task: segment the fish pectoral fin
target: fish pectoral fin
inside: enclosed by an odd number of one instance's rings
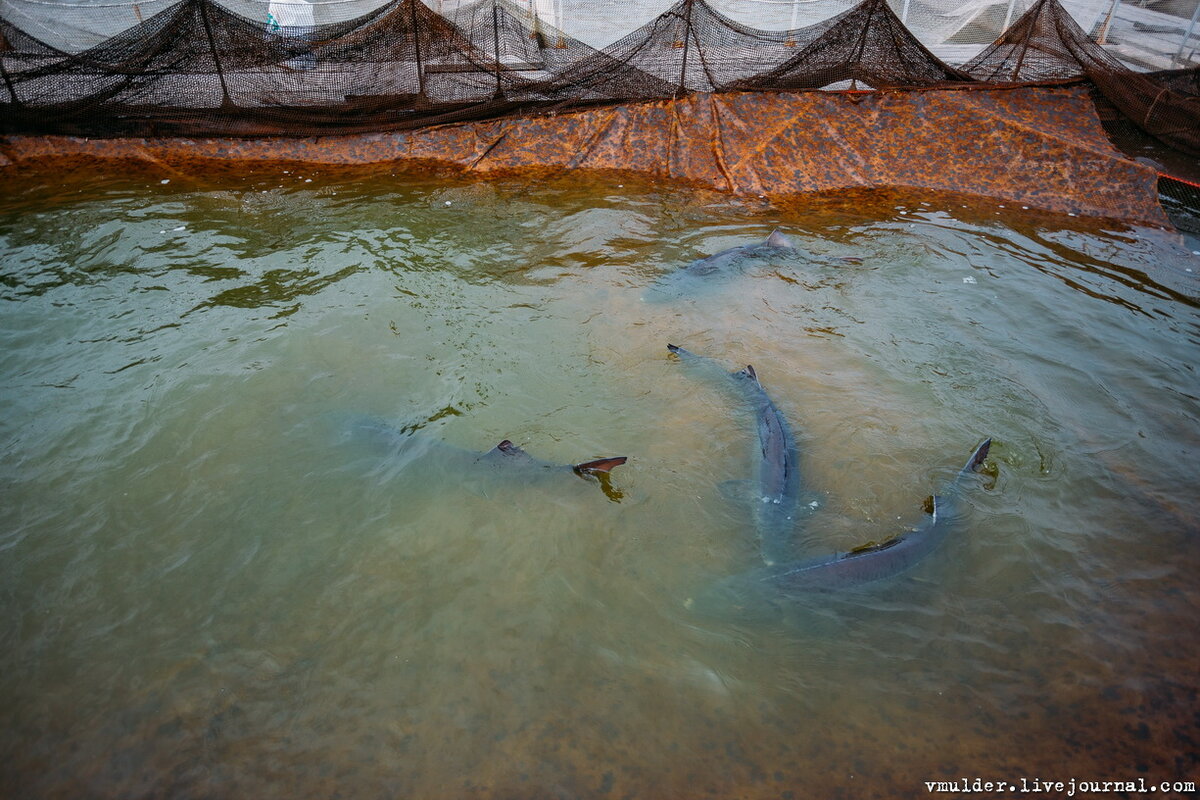
[[[850,557],[885,550],[899,543],[905,537],[902,533],[877,542],[873,540],[860,545],[853,548],[847,552],[845,557]]]
[[[609,457],[574,465],[571,469],[580,474],[587,474],[606,473],[618,466],[625,464],[627,461],[627,457]]]

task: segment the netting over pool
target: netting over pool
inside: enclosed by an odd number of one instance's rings
[[[183,0],[85,49],[72,53],[6,18],[0,19],[0,132],[112,136],[291,136],[412,129],[446,122],[544,114],[597,105],[675,98],[692,93],[842,89],[966,89],[1016,84],[1081,83],[1091,87],[1098,102],[1115,107],[1124,118],[1173,148],[1200,154],[1200,100],[1196,67],[1144,73],[1131,69],[1090,38],[1056,0],[1040,0],[1009,26],[995,43],[961,65],[946,64],[921,43],[884,0],[868,0],[815,24],[786,30],[762,30],[732,19],[704,0],[679,0],[653,19],[598,50],[545,21],[533,3],[482,0],[444,15],[419,0],[393,0],[352,19],[302,25],[246,17],[212,0]],[[129,5],[89,7],[93,16],[128,12]]]

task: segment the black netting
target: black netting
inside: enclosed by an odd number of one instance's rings
[[[775,32],[754,30],[723,16],[701,0],[680,0],[649,23],[599,51],[593,51],[576,60],[564,63],[535,89],[541,97],[561,103],[671,98],[689,92],[710,92],[726,90],[741,80],[773,66],[794,52],[797,32]]]
[[[482,0],[445,18],[420,0],[392,0],[356,19],[318,26],[273,28],[228,10],[213,0],[184,0],[83,52],[69,54],[54,49],[5,20],[0,20],[0,132],[107,136],[298,135],[406,129],[453,121],[549,112],[593,104],[669,98],[692,92],[812,90],[851,83],[875,88],[960,87],[973,81],[982,84],[1086,80],[1128,120],[1174,148],[1200,154],[1200,96],[1196,69],[1144,74],[1130,70],[1092,41],[1055,0],[1041,0],[981,54],[958,70],[937,59],[903,25],[884,0],[870,0],[816,25],[789,31],[759,31],[724,16],[702,0],[680,0],[653,20],[599,51],[547,25],[510,0]]]
[[[862,82],[873,88],[912,87],[971,82],[970,76],[940,61],[919,42],[883,0],[865,0],[861,4],[829,20],[802,32],[803,43],[789,59],[771,69],[739,82],[738,88],[771,89],[817,89],[844,81]]]
[[[1146,73],[1145,76],[1160,86],[1187,96],[1200,96],[1200,66],[1188,69],[1165,70]]]
[[[1093,42],[1057,1],[1038,2],[1003,33],[997,41],[963,66],[964,70],[980,80],[994,82],[1040,82],[1076,80],[1083,78],[1092,64],[1114,71],[1128,71],[1125,67]]]
[[[57,63],[66,58],[67,54],[49,46],[40,40],[28,34],[0,17],[0,77],[3,81],[6,94],[5,99],[10,106],[15,105],[17,96],[15,75],[19,77]]]
[[[1158,186],[1161,203],[1170,220],[1179,230],[1200,235],[1200,184],[1189,182],[1164,175],[1159,178]]]
[[[1041,0],[1006,31],[998,41],[964,66],[964,70],[984,81],[1030,82],[1086,79],[1129,121],[1166,144],[1189,153],[1200,154],[1200,97],[1186,88],[1196,86],[1196,69],[1150,75],[1135,72],[1110,55],[1087,35],[1056,0]]]

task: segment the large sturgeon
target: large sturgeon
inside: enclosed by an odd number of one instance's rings
[[[958,502],[965,478],[980,469],[990,450],[991,439],[986,439],[972,454],[966,464],[933,500],[932,515],[916,528],[880,543],[863,546],[844,553],[839,553],[754,569],[720,581],[689,605],[706,613],[740,612],[757,603],[771,604],[780,598],[855,587],[899,574],[909,569],[938,548],[959,518]]]
[[[762,557],[766,564],[773,565],[793,558],[796,551],[794,538],[801,505],[801,491],[797,449],[787,423],[762,386],[752,365],[728,374],[711,360],[669,343],[668,350],[685,361],[702,366],[709,372],[717,372],[728,377],[755,414],[759,446],[755,469],[754,491],[746,493],[752,505],[755,527],[759,537]]]
[[[499,476],[526,483],[572,475],[587,479],[598,479],[606,495],[613,499],[622,497],[606,481],[608,471],[627,462],[627,457],[609,457],[573,464],[559,464],[535,458],[506,438],[489,451],[480,452],[457,447],[426,436],[418,436],[375,418],[363,416],[352,419],[345,427],[347,438],[369,447],[375,455],[383,456],[395,468],[420,469],[423,474],[433,473],[436,477],[461,480],[466,476]]]
[[[790,239],[776,229],[762,242],[729,248],[707,257],[699,259],[662,277],[643,292],[643,300],[650,302],[670,301],[714,280],[733,273],[749,260],[766,258],[794,252],[794,247]]]

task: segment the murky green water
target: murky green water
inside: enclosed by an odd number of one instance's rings
[[[9,797],[884,797],[926,795],[923,781],[955,778],[1196,780],[1200,496],[1196,491],[1200,242],[949,197],[835,197],[790,209],[610,179],[485,184],[383,175],[339,175],[283,168],[233,182],[176,174],[130,177],[9,176],[0,203],[0,487],[0,794]],[[829,552],[891,535],[920,520],[923,500],[990,434],[995,477],[970,491],[964,523],[937,555],[902,577],[759,620],[710,620],[686,609],[686,598],[759,558],[748,515],[716,487],[751,475],[754,428],[722,396],[666,356],[671,341],[738,367],[751,362],[796,433],[805,483],[826,498],[809,532]],[[344,419],[377,418],[432,441],[483,452],[508,437],[542,460],[564,464],[625,454],[608,492],[571,474],[529,485],[477,479],[429,460],[390,460],[344,436]],[[643,303],[641,292],[662,273],[701,255],[762,238],[778,225],[804,250],[673,304]]]

